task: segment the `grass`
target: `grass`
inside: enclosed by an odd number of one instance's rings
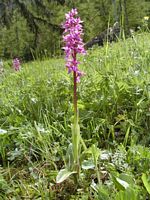
[[[143,33],[136,35],[132,38],[107,45],[102,48],[95,48],[88,51],[87,57],[81,58],[81,67],[86,74],[82,79],[78,87],[78,104],[79,110],[81,135],[89,150],[83,155],[82,162],[82,169],[78,189],[71,178],[60,184],[56,184],[56,176],[59,170],[63,168],[66,159],[65,155],[71,140],[71,127],[73,112],[73,87],[72,78],[65,69],[63,59],[54,59],[23,64],[21,72],[14,72],[6,62],[5,72],[0,77],[0,126],[0,199],[66,199],[97,199],[101,200],[110,199],[123,200],[129,198],[140,200],[150,199],[149,191],[147,186],[150,182],[150,151],[149,147],[150,139],[150,92],[149,88],[150,76],[150,69],[149,65],[150,61],[150,33]],[[145,180],[142,179],[142,173]]]

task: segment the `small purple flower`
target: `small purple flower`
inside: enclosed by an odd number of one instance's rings
[[[68,73],[75,72],[76,74],[76,81],[78,82],[80,81],[80,77],[84,75],[84,73],[79,70],[78,67],[79,63],[76,58],[77,54],[85,54],[86,52],[84,48],[84,44],[82,39],[81,36],[83,35],[82,22],[80,19],[80,17],[74,17],[78,14],[77,9],[72,9],[69,13],[64,16],[66,16],[66,20],[64,24],[63,23],[64,32],[63,39],[65,43],[65,47],[63,48],[65,52],[66,56],[66,66],[68,69]]]
[[[20,62],[18,58],[14,58],[16,59],[13,59],[13,68],[16,70],[14,71],[19,71],[21,68]]]

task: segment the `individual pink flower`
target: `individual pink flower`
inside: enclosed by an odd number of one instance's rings
[[[66,20],[64,24],[63,25],[64,31],[63,38],[65,45],[66,46],[62,48],[64,49],[66,56],[66,66],[68,69],[68,73],[75,72],[76,82],[78,82],[80,81],[80,77],[84,75],[84,73],[79,70],[78,67],[79,63],[77,60],[77,54],[85,54],[86,52],[84,48],[84,44],[81,36],[83,35],[82,22],[80,19],[80,17],[76,17],[77,13],[78,15],[77,9],[72,9],[69,13],[64,16],[66,16]]]
[[[20,62],[18,58],[14,58],[16,59],[13,59],[13,68],[16,70],[14,71],[19,71],[21,68]]]

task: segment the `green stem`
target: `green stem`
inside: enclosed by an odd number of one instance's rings
[[[76,76],[76,72],[73,73],[74,81],[74,107],[75,121],[77,118],[77,83]]]
[[[99,171],[97,164],[96,162],[96,168],[95,168],[97,176],[98,182],[99,185],[101,182]]]
[[[75,170],[77,171],[76,182],[79,178],[80,171],[79,156],[79,150],[80,146],[79,148],[80,138],[80,130],[78,122],[78,118],[77,103],[77,75],[75,71],[74,71],[73,75],[74,83],[74,120],[73,129],[72,136],[73,142],[72,140],[73,144],[73,149]],[[74,59],[76,59],[76,55],[74,55]]]

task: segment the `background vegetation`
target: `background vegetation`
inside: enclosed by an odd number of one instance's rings
[[[34,59],[32,57],[53,56],[62,54],[61,50],[62,42],[61,35],[63,30],[61,28],[61,24],[64,20],[64,16],[67,11],[74,7],[78,8],[80,16],[84,22],[84,29],[85,33],[84,38],[85,42],[89,41],[93,37],[105,30],[108,26],[112,26],[117,20],[128,36],[130,28],[135,30],[139,29],[139,27],[143,28],[143,20],[144,16],[149,16],[150,4],[149,0],[103,0],[75,0],[29,0],[25,1],[21,0],[0,0],[0,57],[8,58],[12,58],[16,56],[20,57],[26,60]]]
[[[71,126],[73,113],[72,94],[73,88],[72,77],[68,75],[64,68],[64,63],[63,59],[55,59],[31,62],[23,65],[21,71],[17,72],[10,68],[9,64],[5,63],[6,70],[0,77],[1,84],[0,89],[0,122],[1,126],[0,131],[0,199],[65,199],[63,200],[71,199],[125,200],[129,197],[133,200],[145,200],[150,198],[149,194],[150,168],[150,151],[149,147],[150,139],[150,107],[150,92],[149,88],[150,76],[150,70],[149,66],[150,60],[150,33],[140,33],[127,40],[121,41],[117,43],[107,44],[103,47],[90,50],[85,58],[80,57],[81,67],[86,74],[82,79],[78,87],[78,103],[80,114],[80,124],[82,137],[89,150],[82,158],[82,171],[78,187],[74,183],[71,177],[61,184],[56,184],[56,176],[59,170],[64,167],[67,157],[66,152],[71,140]],[[96,155],[97,164],[96,169],[93,161]],[[100,179],[98,184],[97,168]]]

